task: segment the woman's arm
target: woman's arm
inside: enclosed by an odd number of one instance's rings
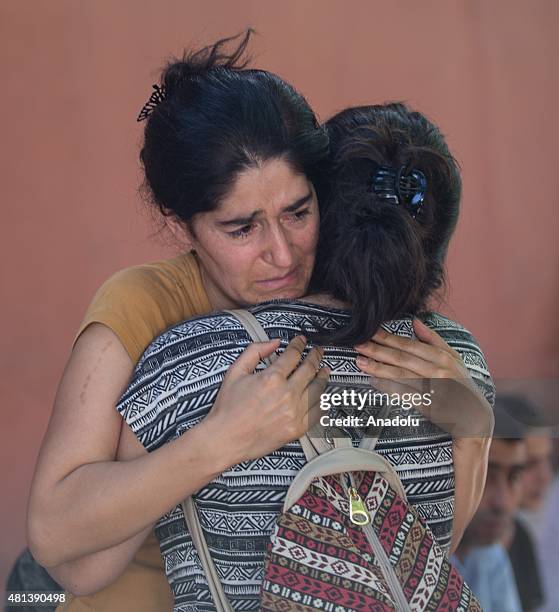
[[[429,379],[432,402],[431,406],[418,406],[428,419],[453,436],[453,459],[455,475],[455,503],[451,547],[451,553],[456,549],[466,527],[475,513],[482,496],[487,472],[488,455],[494,423],[493,413],[490,405],[480,392],[471,377],[458,352],[453,349],[434,331],[416,318],[414,325],[417,340],[397,336],[381,330],[370,341],[356,348],[365,360],[357,362],[361,369],[375,378],[375,386],[384,391],[403,392],[425,392],[424,380]]]
[[[80,337],[74,348],[60,385],[50,423],[39,456],[30,496],[28,516],[28,541],[35,558],[47,568],[57,566],[126,541],[151,526],[159,517],[216,477],[231,465],[266,454],[301,436],[308,428],[308,385],[316,379],[321,353],[314,349],[297,369],[304,345],[300,338],[293,340],[280,358],[263,372],[252,374],[259,361],[279,347],[276,341],[250,345],[229,370],[210,414],[200,423],[176,439],[150,453],[125,461],[115,461],[122,419],[114,407],[130,375],[131,365],[125,350],[111,330],[102,325],[91,325]],[[324,372],[317,377],[325,379]]]
[[[483,494],[487,473],[488,458],[491,438],[488,436],[479,438],[470,437],[453,439],[453,457],[455,476],[455,499],[453,525],[450,547],[450,555],[455,552],[461,540],[465,530],[477,510]]]
[[[207,447],[204,427],[149,455],[145,452],[130,461],[115,461],[123,421],[114,408],[132,372],[132,364],[124,348],[114,333],[104,325],[94,324],[87,328],[77,341],[60,384],[50,422],[39,455],[30,495],[28,511],[28,540],[32,553],[41,564],[48,568],[106,548],[122,542],[144,530],[183,498],[216,476],[227,467],[228,455],[221,456]],[[186,481],[176,478],[177,473],[190,474]]]
[[[50,568],[46,571],[67,591],[77,596],[85,596],[93,594],[109,585],[123,573],[146,538],[155,526],[151,525],[131,538],[117,545]],[[117,454],[117,459],[127,461],[145,455],[147,451],[140,443],[129,427],[125,425],[122,429]]]
[[[154,527],[150,526],[135,536],[123,543],[115,546],[47,569],[48,573],[68,592],[78,597],[91,595],[112,584],[125,570],[142,544]]]

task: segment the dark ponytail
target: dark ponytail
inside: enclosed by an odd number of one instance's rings
[[[347,109],[330,119],[326,125],[330,138],[330,167],[319,183],[318,193],[322,216],[317,261],[312,286],[313,290],[325,291],[350,305],[352,314],[349,324],[334,332],[322,333],[313,341],[349,346],[368,340],[383,322],[408,314],[415,315],[423,309],[429,296],[444,283],[444,260],[449,241],[457,222],[461,185],[459,170],[439,130],[420,113],[410,111],[404,104],[387,104]],[[418,214],[414,217],[403,202],[397,204],[382,197],[373,190],[373,178],[381,167],[422,171],[427,181],[425,199]]]
[[[188,223],[195,215],[216,209],[231,188],[239,173],[271,159],[279,158],[291,165],[292,169],[314,181],[316,169],[328,153],[328,137],[303,96],[279,77],[266,71],[246,68],[248,60],[244,59],[251,34],[249,29],[230,53],[226,50],[237,37],[227,38],[197,51],[186,53],[182,59],[170,61],[161,75],[162,100],[149,115],[144,134],[144,143],[140,156],[145,172],[147,193],[163,214],[172,215]]]

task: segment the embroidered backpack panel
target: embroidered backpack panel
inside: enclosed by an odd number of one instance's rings
[[[395,492],[384,477],[377,472],[352,472],[352,481],[370,516],[370,524],[356,525],[350,519],[350,503],[348,495],[348,474],[339,474],[315,478],[299,499],[279,516],[266,554],[261,597],[261,611],[308,611],[321,610],[329,612],[366,611],[482,611],[479,603],[455,568],[450,563],[417,511]]]

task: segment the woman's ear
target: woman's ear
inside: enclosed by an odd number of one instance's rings
[[[194,251],[194,237],[187,224],[173,216],[167,216],[165,219],[165,223],[168,228],[177,242],[180,243],[184,251]]]

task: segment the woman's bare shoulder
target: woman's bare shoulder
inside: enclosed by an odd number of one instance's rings
[[[88,326],[94,323],[101,323],[113,331],[127,351],[132,361],[136,362],[149,342],[165,329],[192,314],[192,308],[188,298],[189,293],[200,293],[200,287],[196,285],[197,278],[192,272],[187,255],[176,258],[128,267],[113,274],[97,290],[86,312],[76,335],[76,341]]]

